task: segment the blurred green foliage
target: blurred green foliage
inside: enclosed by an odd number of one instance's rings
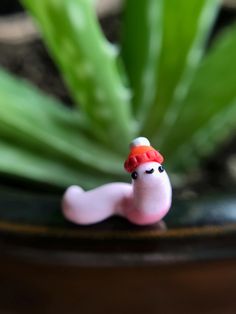
[[[141,135],[148,137],[153,145],[165,155],[168,169],[173,172],[183,172],[197,165],[200,158],[212,152],[216,146],[228,137],[236,127],[236,30],[233,25],[218,37],[206,52],[206,44],[219,9],[219,0],[128,0],[124,1],[120,46],[109,43],[102,32],[94,8],[94,0],[22,0],[23,5],[33,17],[41,32],[42,37],[70,92],[75,106],[70,110],[57,100],[44,94],[29,83],[14,77],[0,69],[0,172],[62,187],[72,184],[80,184],[87,189],[112,180],[126,180],[123,165],[131,138]]]

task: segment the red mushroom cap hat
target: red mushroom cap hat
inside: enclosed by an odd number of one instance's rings
[[[130,147],[130,154],[129,154],[127,159],[124,164],[124,167],[126,171],[130,173],[134,171],[137,167],[144,163],[149,162],[154,162],[163,163],[164,159],[162,155],[150,145],[150,143],[147,138],[143,137],[138,137],[131,142]]]

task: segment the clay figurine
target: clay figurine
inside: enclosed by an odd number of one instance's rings
[[[162,165],[164,159],[161,154],[152,147],[147,139],[143,137],[139,137],[132,141],[130,148],[130,153],[124,165],[127,172],[131,173],[132,180],[132,184],[124,183],[113,183],[107,184],[86,192],[80,186],[72,186],[67,189],[63,197],[62,207],[64,216],[69,220],[77,224],[86,225],[92,224],[100,222],[113,215],[118,215],[126,218],[134,224],[143,225],[153,224],[162,220],[169,210],[171,205],[172,191],[170,182],[167,174]]]

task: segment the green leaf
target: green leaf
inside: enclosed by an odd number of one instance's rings
[[[144,117],[143,124],[142,133],[148,136],[154,144],[160,147],[165,140],[165,132],[167,132],[170,125],[174,124],[176,115],[187,92],[190,84],[205,48],[206,40],[218,10],[218,0],[193,0],[189,1],[181,0],[164,1],[162,36],[160,57],[156,66],[152,71],[158,71],[158,77],[156,85],[154,101],[147,109],[147,113]]]
[[[43,0],[37,1],[23,0],[23,3],[26,7],[34,16],[42,32],[43,38],[56,62],[76,104],[80,106],[81,111],[94,136],[116,150],[125,151],[128,144],[133,135],[134,125],[131,114],[129,90],[124,85],[120,76],[117,64],[117,49],[106,40],[99,26],[93,5],[91,0],[60,0],[56,1],[52,0]]]
[[[47,153],[41,154],[38,151],[32,150],[21,145],[17,147],[14,142],[6,141],[0,139],[0,148],[1,152],[0,157],[0,173],[38,182],[50,184],[64,188],[72,184],[81,185],[84,189],[89,189],[108,182],[109,181],[109,177],[98,176],[95,174],[90,173],[82,168],[77,169],[65,163],[63,163],[54,156]]]
[[[79,116],[52,98],[42,94],[28,83],[14,78],[3,71],[0,71],[0,138],[3,140],[10,140],[12,147],[14,142],[15,150],[24,151],[31,154],[39,154],[40,159],[45,159],[49,158],[48,162],[54,162],[64,167],[74,169],[75,173],[83,175],[94,176],[94,185],[97,180],[95,177],[100,177],[100,182],[107,182],[112,178],[121,178],[124,174],[122,167],[123,159],[120,155],[111,152],[101,145],[89,139],[86,134],[86,129],[82,127],[78,127]],[[57,182],[58,185],[65,185],[66,180],[63,182]],[[0,167],[0,171],[6,171]],[[22,169],[27,168],[22,165]],[[15,165],[12,165],[13,170]],[[10,169],[10,162],[8,169]]]
[[[217,143],[218,144],[228,136],[232,136],[233,132],[236,128],[236,64],[235,60],[236,50],[236,27],[228,30],[221,35],[212,47],[200,66],[192,83],[187,96],[183,103],[177,119],[174,126],[169,131],[168,136],[163,146],[163,150],[168,157],[171,168],[179,169],[185,167],[185,169],[198,161],[199,157],[213,151]]]
[[[131,0],[125,0],[124,13],[122,32],[122,56],[129,79],[133,95],[133,112],[140,121],[140,116],[142,116],[150,105],[154,100],[157,76],[158,71],[157,67],[160,51],[160,47],[162,38],[163,16],[163,0],[147,0],[143,1]]]

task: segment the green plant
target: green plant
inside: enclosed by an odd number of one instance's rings
[[[0,74],[0,172],[10,174],[37,181],[50,183],[63,187],[69,184],[77,183],[87,188],[112,180],[124,180],[122,164],[128,150],[129,141],[134,137],[140,135],[147,136],[151,141],[167,158],[168,168],[172,171],[184,171],[196,165],[200,157],[212,152],[215,146],[231,134],[235,124],[236,102],[236,29],[232,26],[216,39],[210,49],[206,53],[206,43],[219,8],[219,0],[125,0],[120,49],[106,40],[99,26],[96,16],[92,0],[22,0],[38,25],[50,53],[58,67],[75,104],[73,109],[69,109],[57,100],[45,95],[29,83],[11,76],[1,69]]]

